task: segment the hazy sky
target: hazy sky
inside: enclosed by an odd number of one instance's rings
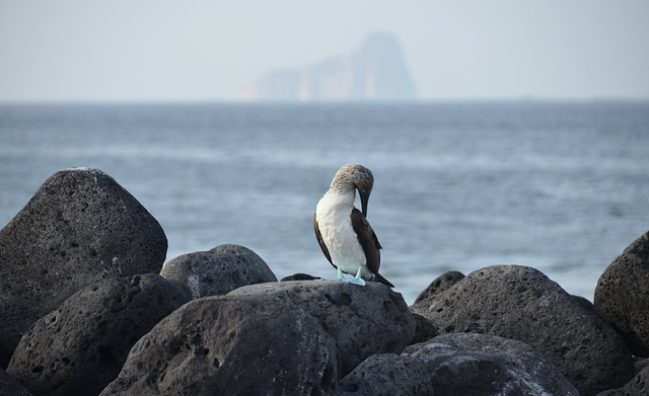
[[[268,1],[70,0],[0,0],[0,101],[29,100],[229,100],[267,70],[282,67],[298,67],[358,46],[368,32],[385,29],[399,36],[421,99],[539,98],[583,99],[602,98],[649,98],[649,0],[538,0],[356,1],[352,0],[300,1],[276,0]]]

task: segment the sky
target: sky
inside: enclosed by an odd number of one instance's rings
[[[0,0],[0,102],[46,101],[225,101],[233,99],[257,78],[272,69],[303,66],[356,48],[368,33],[379,30],[392,32],[400,39],[420,100],[540,99],[579,100],[606,99],[649,99],[649,0],[522,0],[370,1],[342,0],[312,1],[282,0],[265,1],[75,0]]]

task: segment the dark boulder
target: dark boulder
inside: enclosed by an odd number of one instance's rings
[[[576,388],[566,380],[558,369],[540,354],[524,343],[495,336],[469,333],[453,333],[436,337],[426,342],[409,346],[400,354],[389,354],[373,355],[358,366],[340,382],[340,396],[376,396],[413,395],[476,396],[491,395],[514,396],[522,395],[531,396],[545,396],[549,395],[578,396]]]
[[[115,276],[127,276],[148,272],[158,273],[166,255],[167,241],[163,231],[158,223],[137,200],[109,176],[98,170],[88,169],[71,169],[58,172],[45,181],[26,206],[0,232],[0,339],[0,366],[5,367],[21,336],[33,322],[54,309],[65,299],[87,285],[100,279]]]
[[[570,295],[539,271],[530,267],[516,266],[494,266],[477,270],[438,295],[413,305],[410,309],[428,318],[435,324],[441,333],[470,332],[490,334],[521,341],[532,346],[560,369],[568,379],[585,395],[591,395],[600,391],[620,386],[627,382],[633,374],[633,361],[629,350],[621,336],[581,300]]]
[[[595,309],[593,303],[584,297],[575,295],[572,295],[572,298],[580,304],[581,304],[583,308],[590,311],[595,312]]]
[[[435,325],[429,320],[423,316],[415,313],[413,313],[413,317],[415,318],[416,322],[416,329],[415,334],[410,342],[412,344],[423,342],[429,339],[436,337],[439,333]]]
[[[264,301],[274,309],[283,310],[295,305],[304,306],[309,313],[319,319],[327,331],[334,336],[339,353],[339,366],[342,373],[346,374],[369,355],[384,352],[399,352],[410,343],[416,329],[416,322],[401,295],[380,283],[368,282],[367,286],[361,287],[338,281],[317,280],[313,281],[287,282],[274,284],[268,283],[245,287],[235,290],[227,295],[247,300]]]
[[[595,292],[594,304],[597,312],[606,320],[623,333],[633,352],[638,355],[649,356],[649,294],[646,287],[649,283],[649,232],[641,236],[625,249],[623,253],[610,264],[599,279]]]
[[[634,366],[635,372],[636,374],[643,370],[647,367],[649,367],[649,358],[637,357],[636,358],[634,362]]]
[[[32,394],[15,379],[8,374],[0,367],[0,396],[32,396]]]
[[[303,273],[296,273],[285,277],[280,280],[281,282],[292,281],[316,280],[321,279],[323,279],[322,278]]]
[[[414,333],[415,323],[402,297],[383,285],[371,282],[364,288],[337,281],[297,281],[259,284],[240,288],[224,296],[202,298],[189,302],[163,320],[134,346],[118,378],[105,389],[101,395],[242,395],[265,394],[316,395],[333,394],[339,378],[374,353],[399,352],[407,345]]]
[[[627,384],[622,387],[615,389],[607,390],[596,395],[598,396],[645,396],[649,395],[649,367],[646,367],[633,377]]]
[[[194,298],[225,294],[239,287],[252,284],[277,281],[277,279],[266,263],[255,253],[246,247],[230,244],[224,244],[207,251],[203,251],[185,254],[177,257],[165,264],[161,272],[162,277],[176,280],[188,286]]]
[[[156,274],[144,274],[125,278],[106,279],[93,284],[69,297],[55,310],[37,321],[22,338],[11,360],[7,371],[24,384],[35,394],[55,396],[80,395],[95,396],[118,375],[131,347],[158,322],[191,298],[189,291],[183,290]]]
[[[431,298],[435,295],[440,293],[444,291],[465,277],[465,275],[460,272],[456,271],[449,271],[434,279],[417,297],[415,300],[415,303]]]

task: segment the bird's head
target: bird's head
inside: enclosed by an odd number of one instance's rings
[[[352,189],[357,189],[360,196],[363,216],[367,216],[367,207],[374,181],[372,172],[367,168],[361,165],[355,164],[346,164],[339,169],[333,179],[330,187],[343,190]]]

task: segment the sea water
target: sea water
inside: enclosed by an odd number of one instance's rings
[[[492,264],[517,264],[537,267],[569,292],[591,299],[598,278],[607,265],[631,242],[649,229],[649,102],[596,102],[582,103],[502,102],[494,103],[350,104],[276,104],[0,105],[0,227],[9,222],[50,174],[63,168],[83,166],[102,169],[134,195],[162,225],[169,241],[167,260],[184,253],[208,249],[223,243],[241,244],[255,250],[280,278],[299,271],[331,279],[337,276],[318,246],[310,224],[315,207],[338,167],[346,163],[360,163],[370,168],[376,177],[367,215],[383,246],[381,271],[410,302],[437,276],[450,269],[467,273]]]

